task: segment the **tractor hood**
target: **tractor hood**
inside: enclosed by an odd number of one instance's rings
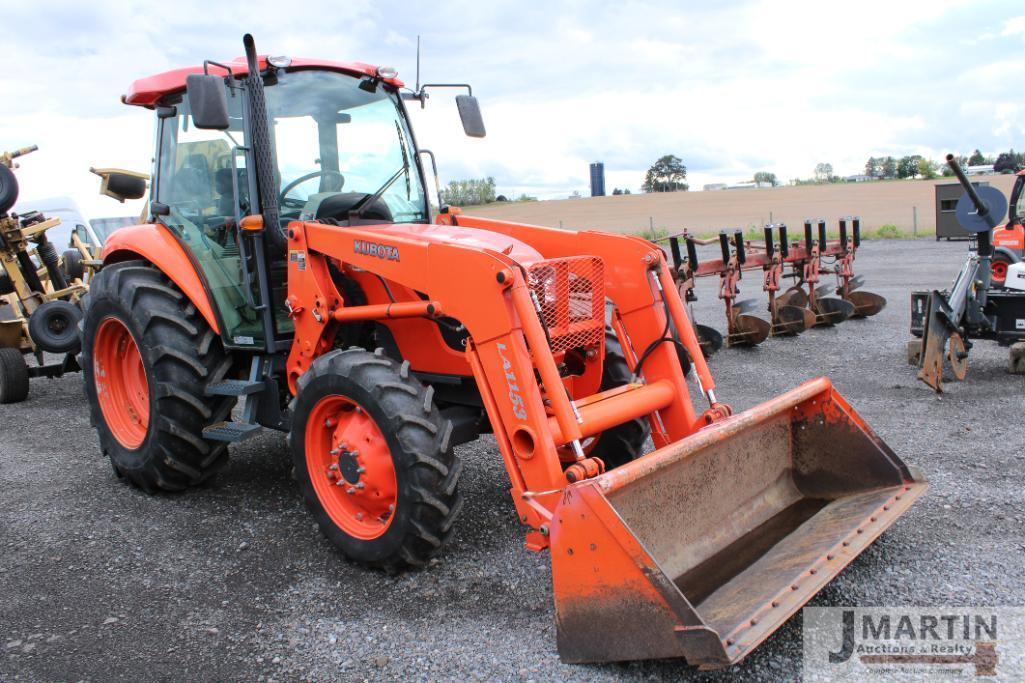
[[[380,233],[383,239],[390,235],[405,238],[413,238],[431,243],[443,243],[488,250],[500,253],[512,259],[523,266],[528,267],[544,259],[540,252],[528,244],[511,236],[489,230],[467,227],[432,224],[398,224],[364,228]]]

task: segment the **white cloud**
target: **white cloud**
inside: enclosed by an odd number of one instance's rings
[[[1025,16],[1018,16],[1006,20],[1001,31],[1000,35],[1004,37],[1017,36],[1025,37]]]
[[[748,179],[758,169],[786,178],[810,175],[816,162],[829,161],[839,173],[856,173],[869,155],[922,153],[932,155],[978,147],[995,152],[1021,143],[1025,111],[1005,102],[1019,68],[1006,51],[1025,30],[1025,17],[1008,18],[1012,2],[967,3],[962,0],[867,0],[856,3],[756,0],[726,3],[668,2],[433,3],[429,6],[360,0],[342,3],[295,2],[288,12],[250,13],[246,23],[262,51],[391,65],[412,84],[417,33],[423,34],[423,81],[471,82],[482,103],[489,136],[483,140],[463,138],[450,93],[437,92],[425,110],[413,109],[419,143],[436,151],[443,179],[493,174],[503,193],[554,197],[587,190],[588,162],[605,160],[609,185],[638,190],[645,168],[660,155],[674,152],[689,166],[691,185]],[[184,0],[178,2],[86,3],[64,1],[5,3],[5,24],[20,28],[8,36],[6,68],[0,74],[5,100],[0,147],[12,148],[35,142],[42,148],[19,169],[24,197],[70,194],[93,213],[131,212],[98,195],[87,166],[120,165],[147,171],[152,151],[152,113],[117,103],[132,79],[211,58],[225,61],[242,52],[237,7]],[[988,33],[1002,35],[962,50],[949,47]]]

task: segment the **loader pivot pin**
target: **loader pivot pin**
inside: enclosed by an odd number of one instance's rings
[[[600,458],[586,458],[575,463],[567,468],[565,472],[566,479],[570,484],[585,479],[593,478],[605,472],[605,464]]]

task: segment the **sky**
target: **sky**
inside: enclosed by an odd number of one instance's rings
[[[663,154],[676,154],[686,163],[690,186],[749,180],[757,170],[773,172],[782,180],[812,176],[816,163],[829,162],[840,175],[860,173],[868,156],[920,154],[934,159],[979,148],[988,153],[1025,148],[1025,4],[1018,0],[860,0],[853,2],[746,0],[659,2],[447,2],[341,2],[241,3],[180,0],[173,2],[0,0],[6,64],[0,71],[0,150],[38,144],[41,150],[25,158],[18,172],[23,207],[36,198],[70,194],[90,217],[138,214],[140,203],[121,205],[97,194],[99,179],[87,172],[90,166],[149,170],[153,144],[153,112],[119,103],[133,79],[211,59],[225,62],[242,53],[241,34],[253,33],[259,52],[394,66],[403,80],[414,84],[416,36],[422,39],[422,82],[470,82],[481,105],[488,134],[483,140],[463,137],[451,92],[436,91],[424,109],[410,112],[420,145],[436,152],[441,181],[493,175],[499,193],[548,199],[588,193],[588,164],[604,161],[607,186],[639,190],[646,169]]]

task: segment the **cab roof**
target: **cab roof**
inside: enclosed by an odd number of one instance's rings
[[[204,74],[204,67],[200,65],[171,70],[134,81],[122,99],[125,104],[141,106],[151,108],[165,95],[184,90],[186,86],[186,77],[191,74]],[[309,69],[335,71],[357,76],[377,76],[377,66],[357,62],[337,62],[318,59],[302,58],[293,58],[287,69]],[[234,76],[248,76],[248,66],[245,57],[237,57],[227,64]],[[213,74],[228,75],[224,68],[210,64],[208,72]],[[381,81],[396,87],[401,87],[405,84],[399,78],[389,78]],[[257,60],[261,70],[267,68],[267,55],[260,55]]]

